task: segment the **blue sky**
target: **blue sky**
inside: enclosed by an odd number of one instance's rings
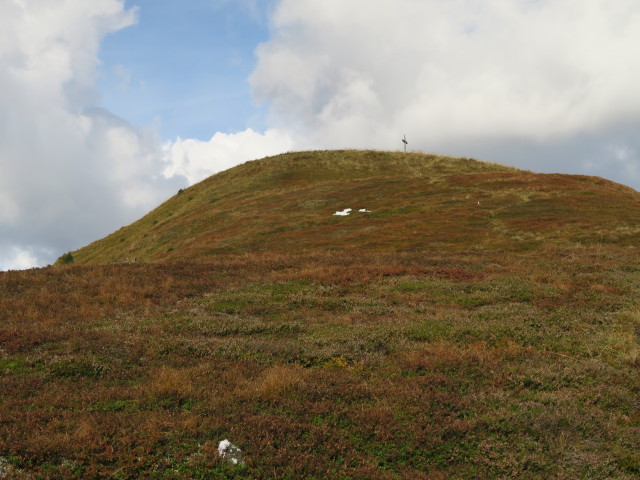
[[[268,39],[268,12],[273,2],[263,0],[252,4],[234,1],[191,0],[184,2],[173,0],[129,0],[124,4],[138,9],[138,20],[136,24],[106,37],[99,53],[102,63],[98,84],[103,107],[137,125],[145,125],[157,122],[161,136],[168,140],[178,137],[207,140],[216,132],[233,132],[249,128],[264,129],[264,108],[260,108],[254,100],[247,80],[256,63],[254,51],[258,44]]]
[[[81,247],[131,223],[186,186],[245,161],[293,150],[347,148],[401,150],[405,133],[411,150],[492,161],[534,171],[597,175],[640,189],[640,9],[638,0],[191,0],[3,0],[0,4],[0,270],[47,265],[64,253]]]

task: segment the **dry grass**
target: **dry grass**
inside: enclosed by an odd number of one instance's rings
[[[194,389],[189,369],[178,369],[162,366],[154,372],[151,372],[149,383],[144,386],[144,390],[152,397],[152,401],[170,401],[180,403],[185,402],[194,395]]]
[[[298,365],[275,365],[277,366],[271,367],[249,385],[245,393],[251,397],[255,396],[262,399],[271,400],[275,400],[284,397],[293,393],[297,390],[304,388],[306,378],[309,376],[309,371]]]

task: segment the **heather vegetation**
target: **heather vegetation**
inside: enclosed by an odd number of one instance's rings
[[[263,253],[300,253],[331,250],[420,251],[474,251],[495,250],[526,251],[546,245],[567,246],[607,243],[635,245],[640,238],[640,194],[632,189],[597,177],[538,174],[474,160],[413,153],[362,151],[324,151],[291,153],[247,163],[213,176],[179,193],[143,218],[103,239],[72,253],[75,264],[162,261],[201,261],[224,254]],[[347,208],[354,208],[354,214],[342,217],[332,215]],[[360,209],[370,210],[364,216],[355,214]]]
[[[353,162],[354,181],[386,204],[365,203],[372,216],[331,217],[334,211],[360,203],[333,200],[330,161],[314,195],[326,188],[328,220],[317,220],[336,235],[335,245],[317,243],[307,252],[291,243],[280,245],[287,232],[265,234],[266,248],[254,251],[254,224],[247,224],[247,238],[222,228],[213,242],[239,239],[241,251],[199,255],[205,244],[175,245],[170,262],[152,256],[116,263],[131,247],[117,235],[137,240],[138,253],[159,249],[153,223],[170,210],[165,235],[181,226],[197,235],[214,205],[224,203],[224,191],[215,197],[201,185],[187,189],[141,221],[72,255],[75,263],[0,275],[0,478],[228,479],[509,479],[631,479],[640,477],[640,418],[637,399],[640,392],[640,262],[634,242],[636,192],[604,180],[587,177],[544,176],[466,160],[466,167],[433,156],[422,172],[413,164],[401,167],[416,186],[439,185],[444,194],[399,188],[392,174],[366,173],[368,152],[357,152],[363,163]],[[226,183],[211,178],[204,182],[233,187],[233,175],[251,167],[258,178],[237,181],[260,183],[260,168],[282,177],[275,158],[225,171]],[[221,462],[216,449],[223,438],[241,447],[246,465],[238,468]],[[456,241],[411,238],[402,244],[385,221],[407,233],[411,228],[444,238],[448,230]],[[275,201],[266,184],[246,193],[256,204],[260,187],[265,203]],[[430,203],[455,206],[444,219],[429,211]],[[313,238],[302,228],[288,231],[310,246]],[[188,204],[201,195],[208,199],[189,215]],[[439,172],[423,185],[418,179],[430,169]],[[245,204],[228,215],[251,215]],[[419,223],[421,217],[437,223],[437,228]]]

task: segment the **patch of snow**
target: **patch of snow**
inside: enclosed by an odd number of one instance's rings
[[[347,208],[343,210],[335,212],[333,215],[336,216],[349,216],[353,209],[351,208]],[[362,208],[358,210],[358,212],[363,213],[371,213],[371,211],[365,208]]]
[[[352,210],[351,208],[347,208],[341,211],[338,211],[332,215],[337,216],[348,216]]]

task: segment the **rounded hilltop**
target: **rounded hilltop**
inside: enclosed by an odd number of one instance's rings
[[[275,253],[297,254],[318,251],[371,250],[390,251],[470,251],[486,249],[528,250],[550,245],[577,245],[601,242],[636,244],[640,236],[640,194],[631,188],[600,178],[578,175],[538,174],[488,162],[418,153],[347,150],[294,152],[248,162],[212,176],[178,193],[138,221],[72,253],[74,263],[95,264],[124,262],[201,261],[220,254]]]

